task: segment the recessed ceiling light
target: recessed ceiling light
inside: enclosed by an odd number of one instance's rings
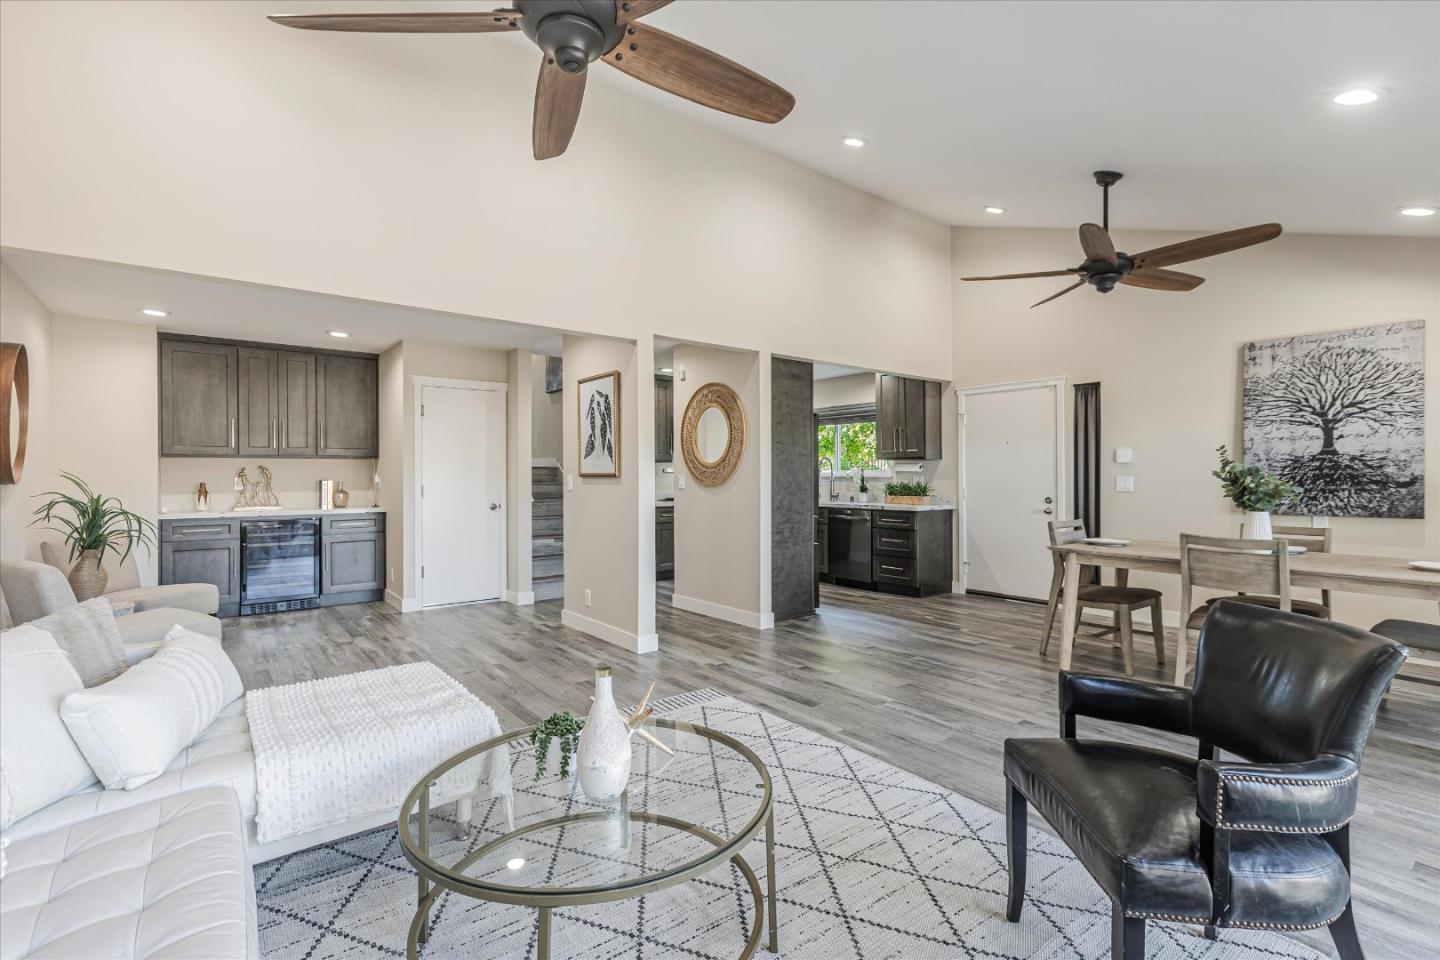
[[[517,857],[509,860],[506,865],[509,870],[519,870],[524,866],[526,861],[522,858]]]
[[[1414,207],[1404,207],[1399,210],[1399,214],[1410,217],[1422,217],[1435,216],[1438,208],[1421,206]]]
[[[984,210],[987,214],[998,215],[1005,213],[1005,208],[993,205],[984,207]]]
[[[845,136],[841,141],[845,146],[853,148],[861,148],[867,145],[867,140],[857,136]]]
[[[139,311],[144,315],[156,318],[164,318],[169,316],[168,311],[157,308],[143,308]]]
[[[1333,101],[1337,104],[1347,106],[1356,106],[1370,104],[1379,99],[1379,93],[1373,90],[1365,88],[1354,88],[1342,92],[1334,96]]]
[[[669,367],[659,367],[659,372],[663,374],[673,374],[673,368]]]
[[[347,332],[339,330],[330,330],[327,331],[330,336],[338,338],[347,338],[351,335]]]

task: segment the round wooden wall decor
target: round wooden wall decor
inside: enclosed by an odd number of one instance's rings
[[[22,476],[27,444],[29,403],[28,398],[28,360],[24,344],[4,342],[0,344],[0,484],[17,484]],[[11,436],[12,419],[17,419],[12,410],[18,411],[18,428],[16,437]]]
[[[702,386],[690,398],[682,421],[680,443],[686,465],[693,479],[702,486],[715,487],[727,482],[735,472],[744,453],[746,422],[740,399],[734,390],[725,384],[712,382]],[[723,417],[724,437],[722,441],[718,436]]]

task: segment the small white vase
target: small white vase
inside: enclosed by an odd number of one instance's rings
[[[1243,539],[1268,540],[1273,539],[1271,516],[1268,511],[1247,511],[1243,527]]]
[[[625,790],[631,770],[631,752],[630,733],[613,699],[610,667],[599,667],[596,671],[596,685],[594,701],[579,740],[576,759],[577,772],[581,788],[591,801],[602,804],[614,804]]]
[[[869,492],[862,492],[857,495],[857,502],[862,503],[869,503]]]

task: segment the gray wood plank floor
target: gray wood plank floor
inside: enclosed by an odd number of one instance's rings
[[[1054,736],[1057,726],[1055,679],[1058,635],[1047,660],[1037,654],[1043,607],[981,597],[941,596],[920,600],[825,586],[821,613],[765,631],[746,629],[672,608],[667,584],[661,583],[657,616],[661,650],[641,658],[561,626],[559,600],[522,608],[500,603],[460,606],[403,615],[381,603],[226,620],[224,643],[248,687],[262,687],[418,660],[434,661],[495,709],[506,728],[529,724],[559,708],[585,713],[595,664],[611,664],[619,698],[637,698],[654,678],[658,697],[706,687],[719,689],[947,786],[995,809],[1002,809],[1001,747],[1006,736]],[[1364,761],[1359,813],[1352,826],[1358,923],[1370,960],[1436,957],[1440,949],[1440,688],[1398,680],[1380,715]],[[1106,640],[1077,640],[1075,670],[1121,674],[1120,653]],[[1194,742],[1134,729],[1082,720],[1081,736],[1125,738],[1191,752]],[[1169,673],[1156,666],[1149,638],[1136,637],[1136,673],[1143,678],[1165,681]],[[1332,947],[1324,931],[1304,937],[1328,951]]]

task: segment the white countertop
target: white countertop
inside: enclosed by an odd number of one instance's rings
[[[878,511],[878,510],[902,512],[950,511],[955,509],[954,504],[944,503],[938,503],[926,505],[915,505],[871,502],[865,503],[837,500],[833,501],[822,498],[819,505],[821,509],[834,508]]]
[[[199,512],[195,511],[160,513],[158,520],[203,519],[261,519],[277,517],[294,517],[384,513],[382,509],[374,507],[350,507],[325,510],[316,508],[308,509],[280,508],[282,509]]]

